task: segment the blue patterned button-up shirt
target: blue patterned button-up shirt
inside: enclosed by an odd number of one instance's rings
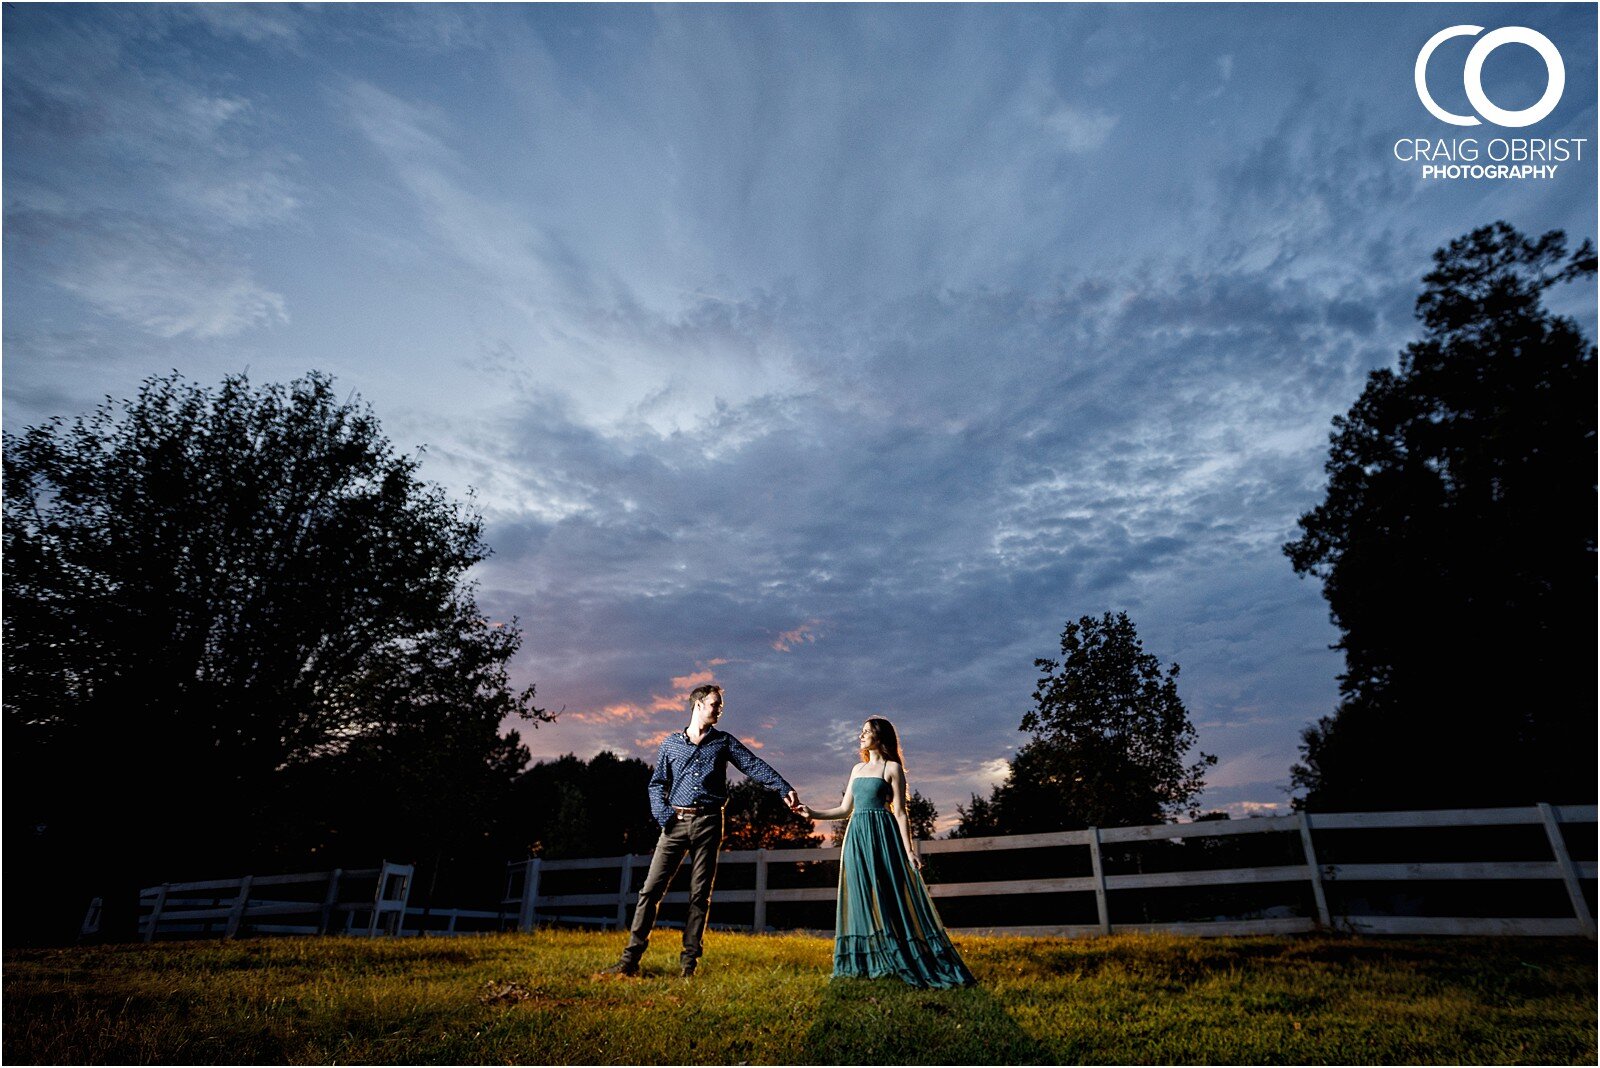
[[[710,728],[699,746],[690,743],[684,730],[668,735],[661,743],[654,771],[648,787],[652,810],[658,824],[665,827],[673,814],[673,806],[723,805],[727,800],[726,767],[729,762],[757,783],[785,794],[791,791],[791,785],[734,736],[716,728]]]

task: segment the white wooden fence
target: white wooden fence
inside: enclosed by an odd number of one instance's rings
[[[983,898],[995,895],[1093,893],[1098,923],[1009,926],[1001,915],[982,926],[950,928],[957,933],[1083,936],[1137,930],[1199,935],[1290,933],[1326,928],[1381,934],[1596,935],[1595,920],[1581,884],[1596,877],[1596,862],[1571,860],[1561,825],[1595,825],[1597,805],[1555,806],[1541,803],[1533,807],[1324,814],[1299,813],[1270,817],[921,842],[920,850],[931,862],[944,855],[1075,846],[1089,849],[1090,876],[930,883],[930,893],[937,899]],[[543,861],[537,858],[510,863],[503,909],[525,931],[542,922],[569,922],[624,928],[637,898],[633,873],[648,868],[650,855]],[[1338,915],[1330,910],[1327,887],[1338,882],[1401,882],[1419,880],[1550,880],[1562,883],[1573,912],[1569,916],[1531,917]],[[1478,828],[1518,824],[1541,826],[1551,851],[1548,860],[1518,861],[1318,864],[1315,837],[1332,831],[1440,828]],[[1121,892],[1159,888],[1208,887],[1273,883],[1309,883],[1315,915],[1165,923],[1111,923],[1110,897]],[[1274,832],[1297,834],[1303,861],[1295,864],[1108,875],[1102,862],[1103,846]],[[769,871],[776,865],[838,863],[838,849],[807,848],[724,852],[721,864],[755,864],[754,888],[715,891],[717,903],[749,903],[753,908],[753,923],[741,929],[765,932],[770,902],[834,902],[837,886],[769,888]],[[618,873],[611,892],[555,894],[541,891],[541,881],[552,873],[610,869]],[[667,904],[686,904],[687,892],[668,893]]]
[[[139,930],[145,942],[153,941],[158,933],[197,935],[218,934],[231,939],[242,932],[268,934],[316,934],[339,933],[357,935],[402,934],[406,915],[422,911],[406,909],[414,867],[383,862],[379,868],[233,878],[162,884],[141,890]],[[308,885],[325,888],[317,900],[282,900],[261,895],[279,888]],[[373,896],[341,901],[351,886],[375,880]],[[98,928],[98,899],[94,900],[82,927],[86,934]],[[302,923],[279,922],[298,917]]]

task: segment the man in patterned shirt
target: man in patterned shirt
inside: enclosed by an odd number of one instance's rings
[[[653,814],[662,828],[632,921],[630,939],[617,964],[599,973],[605,976],[636,976],[661,902],[682,861],[687,857],[691,865],[690,897],[680,960],[680,976],[692,977],[702,952],[702,943],[723,829],[723,807],[727,799],[726,766],[730,763],[758,783],[780,792],[792,810],[800,804],[796,792],[782,777],[733,736],[715,727],[724,707],[721,686],[703,685],[691,692],[691,723],[687,729],[663,739],[648,788]]]

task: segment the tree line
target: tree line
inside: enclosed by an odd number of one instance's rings
[[[339,400],[326,374],[255,388],[240,374],[209,390],[173,374],[149,378],[133,398],[4,435],[3,616],[7,860],[13,865],[5,906],[13,939],[72,931],[91,893],[105,896],[108,932],[131,933],[139,885],[232,872],[362,866],[381,856],[418,861],[420,899],[451,892],[452,873],[520,856],[649,850],[656,832],[643,798],[648,766],[610,753],[534,764],[511,720],[531,730],[553,718],[508,671],[522,639],[518,620],[485,617],[465,573],[489,555],[480,514],[419,477],[419,456],[398,454],[365,404]],[[1499,222],[1438,249],[1416,306],[1423,333],[1333,423],[1324,500],[1299,518],[1300,536],[1282,547],[1296,573],[1320,580],[1345,660],[1338,708],[1305,729],[1292,778],[1299,805],[1321,810],[1594,801],[1596,724],[1584,692],[1595,666],[1595,349],[1575,321],[1544,306],[1550,288],[1596,275],[1591,242],[1570,253],[1559,231],[1531,240]],[[1067,622],[1055,657],[1036,660],[1037,686],[1018,727],[1030,734],[1000,785],[958,808],[956,835],[1002,834],[1199,818],[1207,756],[1176,688],[1179,669],[1146,652],[1127,613],[1106,611]],[[758,786],[737,783],[729,800],[729,849],[821,843],[821,836]],[[911,813],[919,834],[932,835],[937,810],[915,794]]]
[[[525,852],[544,858],[555,859],[647,853],[653,849],[659,828],[650,810],[647,792],[653,766],[644,760],[603,751],[587,761],[572,754],[535,764],[515,780],[514,805],[522,822]],[[835,822],[825,837],[812,822],[791,812],[775,792],[741,777],[729,787],[722,848],[728,850],[812,848],[841,842],[849,819]],[[934,838],[939,811],[924,795],[914,790],[908,799],[909,819],[914,838]]]

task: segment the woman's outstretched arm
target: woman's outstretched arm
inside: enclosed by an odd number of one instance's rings
[[[825,820],[842,819],[848,817],[853,812],[853,791],[850,785],[856,775],[853,768],[851,778],[847,783],[842,795],[840,807],[836,809],[824,810],[814,810],[802,804],[797,810],[802,817],[814,820]]]

